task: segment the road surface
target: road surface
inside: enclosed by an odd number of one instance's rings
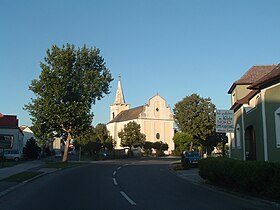
[[[78,210],[83,209],[96,210],[124,210],[128,209],[167,210],[233,210],[253,210],[264,209],[262,210],[274,209],[264,203],[253,200],[248,200],[237,196],[211,189],[207,187],[193,183],[178,176],[170,170],[170,165],[174,160],[166,158],[164,159],[143,159],[115,160],[101,161],[69,169],[63,170],[41,177],[20,187],[0,198],[0,209],[3,210],[36,210],[48,210],[52,209],[67,210]]]

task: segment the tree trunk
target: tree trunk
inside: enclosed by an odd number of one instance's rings
[[[193,149],[193,141],[191,141],[189,152],[190,151],[194,150]]]
[[[69,145],[71,138],[71,136],[70,131],[67,131],[67,138],[65,147],[63,157],[62,162],[67,162],[68,152]]]

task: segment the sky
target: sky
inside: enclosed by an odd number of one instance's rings
[[[46,50],[55,44],[62,48],[62,44],[70,43],[78,47],[98,47],[114,79],[111,83],[110,94],[106,95],[92,107],[94,118],[93,125],[100,123],[108,123],[110,116],[109,106],[114,102],[119,74],[122,78],[122,86],[126,102],[134,107],[147,103],[150,98],[157,94],[165,98],[172,111],[175,104],[195,92],[204,98],[210,97],[212,102],[219,109],[229,109],[231,105],[230,96],[227,92],[234,81],[238,80],[248,69],[254,65],[280,64],[280,0],[274,0],[137,0],[32,0],[0,0],[0,113],[13,115],[17,115],[20,125],[32,126],[29,113],[23,109],[24,104],[31,102],[31,98],[35,97],[28,87],[33,79],[38,79],[41,72],[40,65],[46,55]]]

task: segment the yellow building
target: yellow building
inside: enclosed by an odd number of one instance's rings
[[[166,103],[166,100],[159,95],[158,94],[149,99],[148,103],[144,105],[133,108],[130,108],[130,105],[125,102],[124,96],[121,84],[121,80],[119,76],[118,86],[114,103],[110,107],[110,121],[107,125],[107,129],[109,130],[110,134],[116,142],[116,149],[123,148],[119,145],[121,141],[117,134],[125,127],[123,126],[132,121],[134,121],[141,125],[141,133],[146,134],[146,141],[154,142],[161,141],[168,144],[169,147],[168,152],[169,154],[174,148],[174,144],[173,140],[174,132],[174,122],[173,115],[170,108]]]

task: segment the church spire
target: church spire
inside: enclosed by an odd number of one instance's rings
[[[118,78],[118,88],[117,88],[115,100],[114,104],[125,104],[125,101],[123,92],[121,82],[121,75],[119,75]]]

